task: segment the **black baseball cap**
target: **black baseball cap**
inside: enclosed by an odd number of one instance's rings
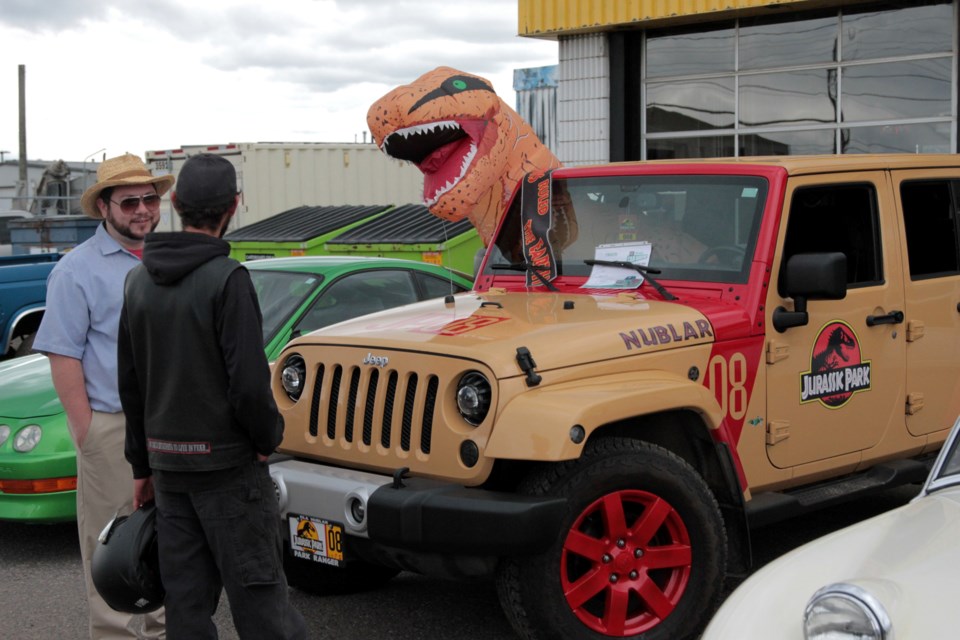
[[[188,158],[180,170],[174,189],[176,199],[181,206],[196,209],[212,208],[229,204],[238,193],[236,171],[232,163],[224,157],[207,153],[202,153]]]

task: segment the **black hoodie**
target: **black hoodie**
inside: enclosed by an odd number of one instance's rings
[[[283,426],[270,390],[268,365],[263,350],[262,317],[249,273],[229,256],[229,243],[201,233],[150,233],[146,240],[142,264],[134,268],[127,277],[118,344],[119,388],[127,425],[125,454],[138,479],[160,470],[159,478],[177,479],[183,473],[209,472],[235,468],[254,459],[257,452],[268,456],[281,441]]]

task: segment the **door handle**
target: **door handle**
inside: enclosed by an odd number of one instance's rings
[[[883,315],[871,315],[866,317],[866,324],[871,327],[876,325],[887,324],[901,324],[904,320],[904,312],[897,310],[895,310]]]

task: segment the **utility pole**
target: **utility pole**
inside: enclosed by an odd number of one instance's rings
[[[14,207],[23,210],[27,210],[27,169],[25,95],[25,65],[21,64],[18,66],[19,78],[19,179],[17,187],[17,194],[19,198],[19,203]]]

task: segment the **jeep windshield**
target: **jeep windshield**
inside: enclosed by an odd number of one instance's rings
[[[613,267],[609,264],[627,262],[647,267],[657,280],[732,283],[746,283],[769,186],[765,178],[752,176],[706,175],[620,175],[544,179],[539,185],[524,179],[523,193],[517,195],[500,230],[482,273],[504,275],[501,264],[540,264],[541,273],[559,283],[593,289],[634,289],[641,285],[644,276],[637,270]],[[527,276],[528,287],[544,287],[540,278]]]

